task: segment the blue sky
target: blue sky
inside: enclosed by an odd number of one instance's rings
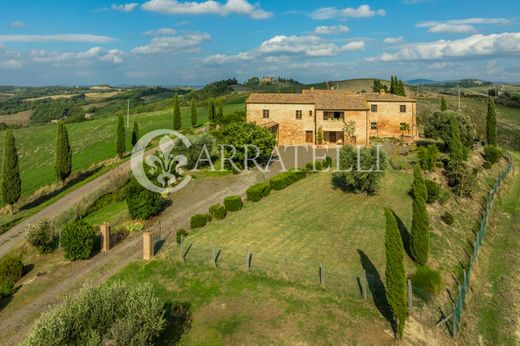
[[[392,74],[398,74],[402,79],[423,78],[439,80],[465,78],[478,78],[494,80],[520,81],[520,7],[517,0],[495,1],[401,0],[397,1],[215,0],[185,0],[73,1],[58,0],[42,1],[1,1],[0,11],[0,84],[32,85],[109,83],[113,84],[198,85],[224,78],[237,77],[240,81],[253,76],[284,76],[307,82],[365,77],[387,78]]]

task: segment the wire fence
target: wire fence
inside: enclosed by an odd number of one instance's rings
[[[452,333],[454,337],[456,337],[460,329],[462,315],[464,308],[465,299],[469,291],[471,280],[471,276],[473,269],[476,264],[478,254],[482,246],[487,229],[487,222],[498,190],[506,178],[513,168],[513,162],[511,154],[509,152],[508,159],[508,165],[506,169],[502,171],[494,183],[487,197],[487,204],[482,218],[480,224],[480,228],[476,234],[476,238],[473,245],[473,251],[470,262],[466,270],[463,271],[464,277],[463,281],[458,288],[458,296],[455,302],[455,307],[452,314]]]

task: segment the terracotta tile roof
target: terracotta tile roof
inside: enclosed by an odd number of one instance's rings
[[[376,101],[397,102],[416,102],[416,100],[411,98],[396,95],[388,93],[383,94],[377,93],[368,93],[364,95],[367,101]]]
[[[301,104],[314,104],[317,110],[368,110],[369,108],[367,101],[398,102],[417,102],[410,98],[389,94],[369,93],[371,94],[353,94],[347,91],[327,90],[303,90],[302,94],[260,93],[251,93],[245,103]]]
[[[245,103],[264,103],[287,104],[314,104],[314,99],[312,96],[300,94],[294,94],[272,93],[251,93]]]

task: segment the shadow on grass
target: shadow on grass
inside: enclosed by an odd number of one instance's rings
[[[100,171],[104,167],[100,165],[92,169],[82,172],[73,178],[69,180],[63,185],[47,194],[43,195],[28,203],[24,205],[20,208],[20,211],[31,209],[51,199],[76,184]]]
[[[413,260],[413,257],[411,251],[411,237],[410,233],[403,222],[401,218],[392,210],[392,212],[397,222],[398,227],[402,240],[404,248],[409,258]]]
[[[190,303],[177,303],[167,302],[164,306],[166,322],[163,331],[156,341],[155,345],[174,345],[179,343],[183,335],[190,330],[192,322],[192,315]]]
[[[384,284],[376,268],[367,255],[363,251],[358,249],[359,254],[362,267],[366,272],[368,284],[368,287],[372,295],[374,303],[376,307],[384,318],[390,323],[395,334],[396,330],[396,327],[389,304],[386,297],[386,292]]]

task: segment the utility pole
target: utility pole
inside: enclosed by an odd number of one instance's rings
[[[131,100],[127,99],[127,128],[131,127],[130,126],[130,120],[129,111],[130,105],[130,101]]]

